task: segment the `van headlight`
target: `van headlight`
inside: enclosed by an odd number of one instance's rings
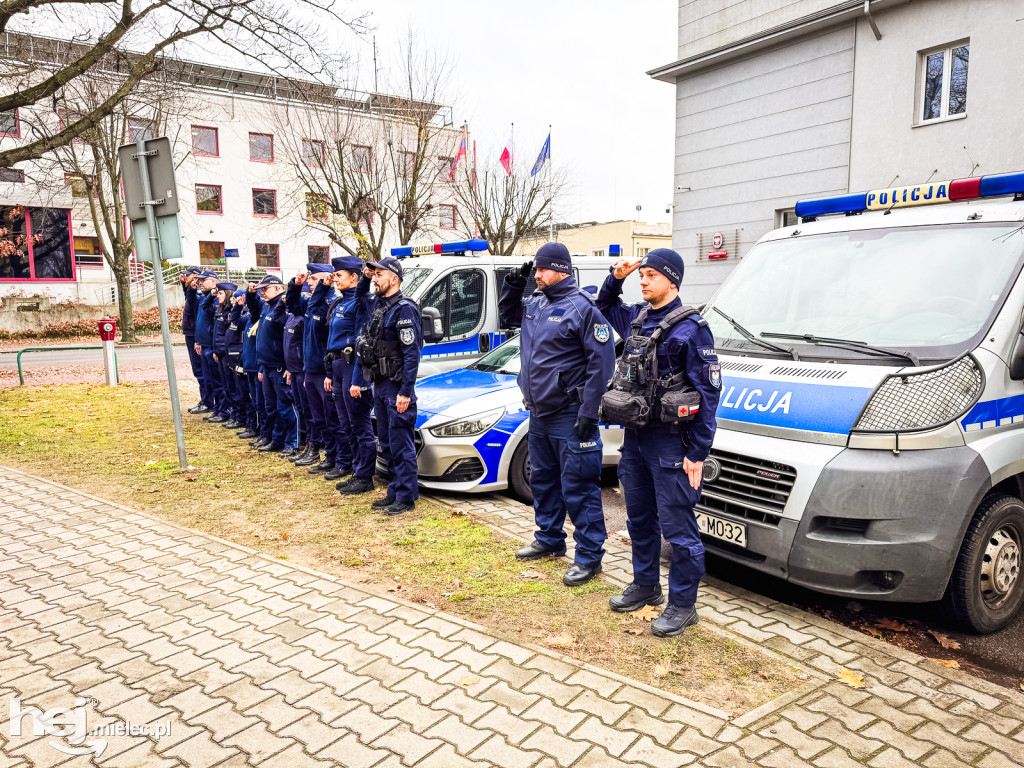
[[[925,430],[948,424],[966,413],[978,400],[984,388],[983,372],[974,357],[968,354],[952,362],[932,369],[906,375],[896,374],[888,376],[874,392],[862,412],[852,431],[857,432],[904,432]]]
[[[429,428],[429,432],[436,437],[462,437],[479,435],[491,428],[505,413],[505,408],[499,408],[471,418],[452,421],[435,427]]]

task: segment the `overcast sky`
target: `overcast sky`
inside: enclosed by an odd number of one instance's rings
[[[483,0],[388,0],[381,2],[356,1],[371,12],[380,59],[399,51],[401,40],[412,23],[420,38],[450,55],[458,88],[454,118],[457,125],[467,121],[479,152],[500,155],[514,121],[517,169],[530,169],[552,124],[552,161],[570,172],[573,185],[561,212],[568,222],[638,218],[642,221],[671,221],[666,210],[672,199],[674,87],[646,76],[645,71],[675,59],[678,0],[644,0],[629,3],[613,0],[525,0],[500,4]],[[360,89],[372,86],[372,44],[354,41],[362,70]]]

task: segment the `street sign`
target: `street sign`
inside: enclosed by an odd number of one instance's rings
[[[157,218],[179,213],[179,206],[170,141],[166,136],[144,141],[147,163],[150,177],[153,200],[156,204],[152,207]],[[120,146],[118,154],[127,213],[130,219],[134,221],[146,219],[145,197],[138,167],[138,145],[134,143]]]
[[[161,244],[161,259],[170,260],[179,259],[183,257],[178,216],[174,215],[158,217],[157,221],[159,237]],[[133,221],[132,226],[137,260],[152,263],[152,258],[148,226],[147,220]]]
[[[224,249],[224,258],[239,258],[239,249]]]

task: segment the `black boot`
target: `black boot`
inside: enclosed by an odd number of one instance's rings
[[[661,605],[665,600],[664,594],[660,584],[652,585],[640,585],[632,582],[621,594],[612,597],[609,601],[610,608],[614,611],[622,613],[632,612],[649,605],[654,606]]]
[[[374,489],[373,478],[361,478],[357,477],[344,485],[339,491],[343,495],[361,495]]]
[[[386,497],[375,501],[371,504],[371,508],[375,510],[384,510],[396,503],[395,497],[389,493]]]
[[[330,481],[334,481],[346,476],[351,475],[353,471],[351,467],[344,467],[337,465],[324,475],[324,479]]]
[[[247,427],[245,430],[238,433],[237,436],[240,439],[252,439],[258,436],[258,433],[250,431]]]
[[[279,452],[282,457],[286,458],[290,458],[299,454],[299,451],[297,447],[288,447],[286,446]]]
[[[326,473],[334,469],[334,461],[325,457],[320,463],[313,466],[309,466],[307,470],[310,474]]]
[[[293,463],[299,460],[308,454],[311,447],[309,443],[303,443],[298,445],[294,453],[289,456],[289,461],[293,462]]]
[[[670,637],[677,636],[683,633],[687,627],[697,624],[699,620],[694,606],[680,606],[670,603],[660,617],[653,622],[651,626],[652,634],[659,637]]]
[[[320,450],[320,446],[316,444],[310,444],[309,449],[304,457],[303,457],[295,461],[296,466],[305,467],[320,463],[321,459]]]
[[[415,502],[396,502],[385,509],[385,514],[389,516],[396,516],[415,509]]]

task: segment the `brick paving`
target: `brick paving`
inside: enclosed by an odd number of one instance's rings
[[[492,766],[534,768],[569,766],[736,766],[843,768],[857,765],[997,768],[1024,764],[1024,696],[942,667],[837,625],[718,582],[701,588],[701,615],[718,633],[786,657],[809,675],[800,688],[738,718],[531,646],[506,642],[480,626],[367,590],[13,470],[0,470],[0,735],[0,766],[339,766],[367,768]],[[21,718],[21,735],[14,735],[6,713],[11,705],[47,711],[60,706],[86,713],[89,728],[105,724],[115,735],[88,737],[79,745],[46,733],[35,735],[31,716]],[[512,536],[528,538],[532,531],[528,510],[505,500],[462,498],[456,504]],[[606,567],[611,581],[628,581],[628,549],[610,542]],[[853,690],[832,679],[840,664],[864,673],[865,689]],[[101,738],[107,742],[100,756],[82,753]],[[49,727],[71,733],[73,720],[61,718]],[[129,722],[136,733],[116,735]]]

